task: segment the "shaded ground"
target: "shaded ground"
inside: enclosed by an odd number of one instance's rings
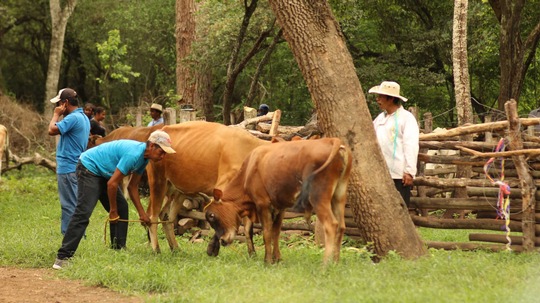
[[[139,303],[143,301],[139,298],[126,296],[105,288],[98,287],[86,286],[81,281],[64,280],[58,279],[55,275],[52,269],[23,269],[8,267],[0,267],[0,303],[40,303],[44,302],[61,303],[108,303],[112,302],[127,303]]]

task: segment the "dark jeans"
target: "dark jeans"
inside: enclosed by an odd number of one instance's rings
[[[77,205],[74,213],[72,216],[63,239],[61,248],[58,251],[57,257],[60,259],[66,259],[72,257],[75,253],[89,223],[90,218],[98,200],[99,200],[108,213],[110,208],[107,192],[107,183],[108,179],[98,176],[92,173],[79,163],[76,170],[78,182]],[[128,222],[120,222],[110,225],[111,248],[115,249],[120,249],[125,247],[127,238]],[[128,220],[128,204],[119,186],[117,193],[117,206],[120,219]]]
[[[403,180],[401,179],[393,179],[396,189],[398,190],[406,204],[408,208],[410,207],[410,203],[411,191],[412,187],[410,186],[404,186],[403,184]]]

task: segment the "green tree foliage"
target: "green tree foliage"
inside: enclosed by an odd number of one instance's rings
[[[398,0],[328,0],[342,29],[355,63],[364,91],[386,79],[398,81],[402,86],[403,94],[411,99],[407,106],[418,106],[421,114],[429,110],[433,113],[436,126],[450,127],[456,125],[451,59],[452,1]],[[174,14],[175,0],[94,0],[79,2],[68,24],[59,86],[75,87],[85,102],[100,104],[106,93],[95,79],[102,77],[102,65],[95,44],[107,40],[109,30],[118,29],[129,50],[123,62],[141,75],[126,84],[119,81],[111,83],[109,100],[113,100],[110,113],[114,114],[122,107],[148,104],[156,100],[167,99],[167,93],[175,88],[175,59]],[[0,3],[0,90],[40,109],[43,98],[50,39],[50,18],[47,0],[5,0]],[[243,1],[208,0],[198,3],[197,28],[197,41],[189,61],[202,70],[210,70],[216,117],[219,117],[227,65],[243,14]],[[496,104],[499,88],[499,26],[488,1],[469,1],[469,63],[473,104],[478,115]],[[282,123],[299,126],[308,120],[313,109],[310,95],[287,44],[283,42],[278,44],[258,80],[258,90],[252,105],[269,104],[272,110],[279,109],[283,110]],[[530,109],[540,106],[540,55],[536,55],[527,73],[520,101],[520,115],[526,115]],[[237,79],[233,99],[234,106],[240,108],[246,104],[251,80],[267,46],[279,29],[276,25],[274,31]],[[245,45],[241,50],[240,56],[245,55],[261,32],[268,29],[274,18],[266,0],[260,2],[249,24]],[[528,0],[520,24],[524,33],[529,33],[540,18],[540,0]],[[375,103],[370,104],[372,116],[379,111]]]
[[[96,47],[98,51],[98,55],[103,71],[102,76],[96,79],[101,86],[104,87],[105,93],[105,97],[102,102],[107,108],[111,107],[109,96],[110,94],[111,85],[116,82],[125,83],[129,83],[131,77],[136,78],[141,74],[137,72],[133,72],[131,66],[124,63],[125,57],[127,54],[127,45],[121,45],[120,31],[116,30],[111,30],[109,33],[108,39],[102,43],[97,43]]]

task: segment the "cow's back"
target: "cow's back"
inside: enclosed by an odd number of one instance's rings
[[[334,169],[325,169],[324,178],[338,178],[342,165],[342,161],[335,153],[341,144],[340,140],[336,138],[325,138],[314,140],[303,140],[278,143],[267,146],[262,146],[254,150],[246,160],[239,174],[235,180],[236,183],[232,183],[225,189],[224,194],[227,198],[240,196],[243,191],[253,198],[257,196],[263,201],[272,200],[276,207],[283,208],[291,207],[303,183],[317,170],[326,164],[336,161]],[[268,199],[260,197],[268,195]],[[335,175],[328,174],[335,173]]]
[[[136,127],[128,126],[123,126],[116,129],[106,136],[101,138],[97,139],[95,143],[96,146],[104,143],[116,140],[123,139],[128,139],[143,142],[145,142],[153,131],[163,128],[164,124],[160,124],[150,127],[140,126]]]
[[[175,187],[186,193],[193,193],[200,192],[211,194],[214,188],[222,188],[235,174],[241,166],[243,161],[254,148],[271,143],[257,138],[240,128],[230,127],[217,123],[201,121],[193,121],[166,126],[162,129],[170,135],[173,147],[177,153],[168,155],[158,164],[160,171]]]

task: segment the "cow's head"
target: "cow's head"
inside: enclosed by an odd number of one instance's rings
[[[215,245],[216,240],[220,240],[221,244],[225,246],[231,243],[235,237],[241,221],[239,210],[234,203],[221,201],[222,193],[219,189],[214,189],[214,197],[206,207],[205,212],[206,219],[215,231],[215,235],[212,241]]]
[[[219,253],[220,242],[224,247],[233,241],[237,234],[242,218],[248,216],[255,222],[257,219],[253,203],[238,203],[230,201],[223,201],[222,199],[223,193],[218,189],[214,189],[214,198],[209,202],[205,208],[205,213],[206,219],[215,231],[215,234],[208,247],[207,251],[208,255],[215,256]]]

